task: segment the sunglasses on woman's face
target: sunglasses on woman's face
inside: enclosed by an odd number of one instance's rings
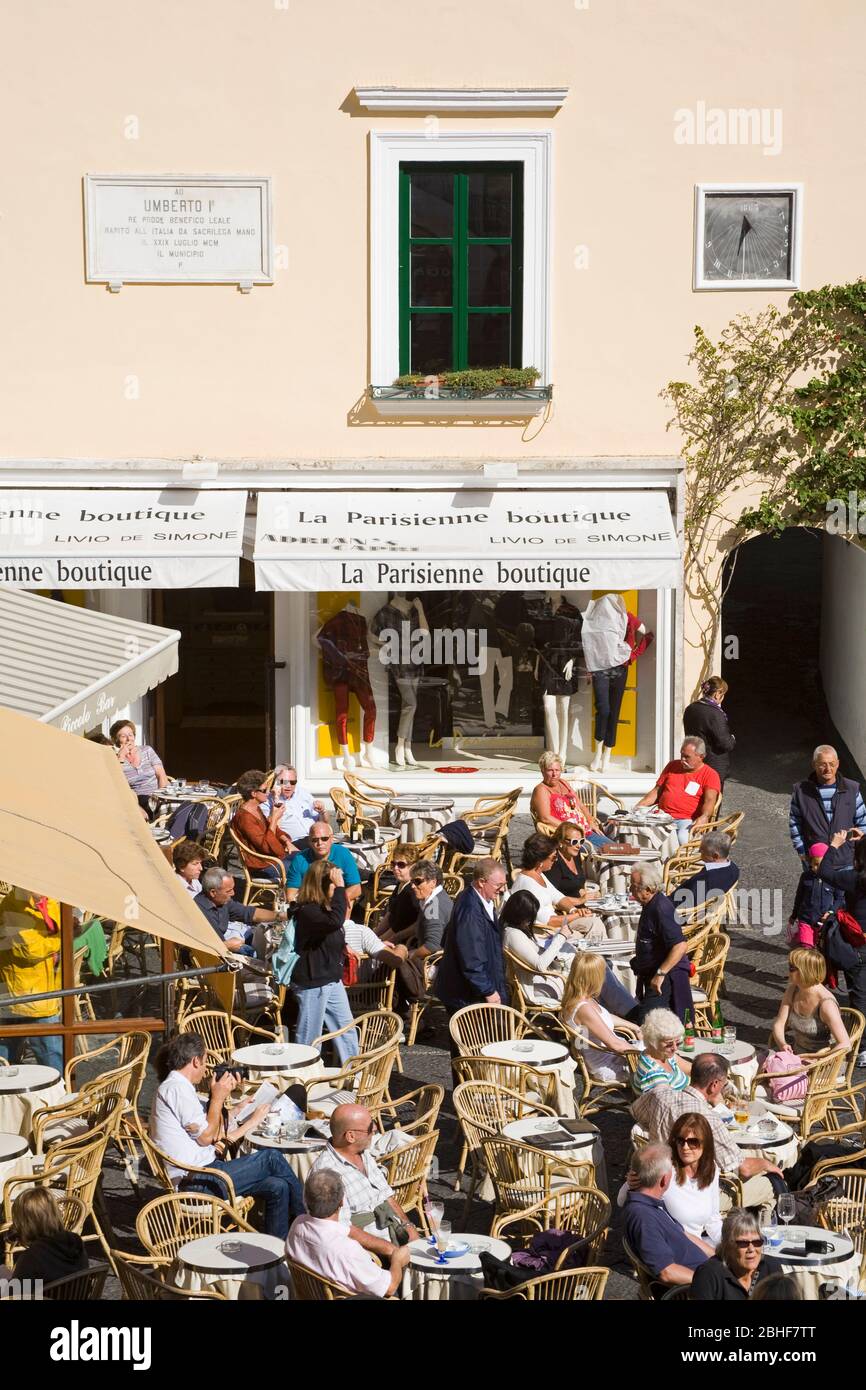
[[[677,1138],[677,1143],[685,1147],[694,1148],[702,1148],[703,1144],[701,1140],[695,1137],[687,1136]]]
[[[744,1250],[751,1248],[761,1248],[763,1244],[763,1240],[761,1236],[757,1235],[755,1237],[749,1238],[739,1239],[735,1242],[738,1248]]]
[[[575,838],[573,839],[568,839],[563,842],[570,846],[579,846],[581,843],[580,839]]]
[[[408,867],[408,861],[394,861],[393,867],[400,869]]]

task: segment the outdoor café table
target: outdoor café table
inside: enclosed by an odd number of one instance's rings
[[[7,1067],[0,1065],[0,1132],[29,1138],[32,1130],[33,1115],[38,1110],[58,1104],[67,1094],[64,1082],[58,1071],[52,1067],[30,1064]]]
[[[192,784],[169,782],[166,786],[151,794],[151,800],[158,803],[169,804],[179,804],[202,800],[220,798],[220,792],[215,788],[207,784]]]
[[[643,849],[627,854],[611,854],[602,848],[595,851],[595,859],[600,862],[598,881],[602,893],[624,894],[629,890],[629,878],[632,867],[637,863],[659,862],[661,858],[660,851],[652,849]]]
[[[174,1281],[178,1287],[192,1291],[215,1290],[232,1300],[250,1300],[273,1299],[279,1286],[289,1288],[288,1272],[284,1263],[285,1243],[281,1238],[255,1232],[236,1231],[203,1237],[181,1246],[177,1253]]]
[[[681,1046],[678,1050],[681,1057],[692,1059],[698,1055],[711,1053],[725,1058],[729,1063],[731,1076],[736,1079],[739,1090],[748,1096],[752,1082],[758,1071],[758,1062],[755,1050],[750,1044],[737,1040],[728,1047],[706,1038],[696,1037],[694,1049],[686,1052]]]
[[[423,1301],[444,1300],[465,1301],[478,1299],[484,1283],[479,1256],[480,1252],[487,1251],[499,1259],[508,1259],[511,1253],[510,1247],[504,1241],[474,1234],[451,1233],[449,1243],[453,1248],[466,1243],[470,1247],[467,1252],[438,1264],[438,1252],[425,1236],[409,1243],[410,1260],[403,1277],[401,1296],[404,1300]]]
[[[819,1289],[822,1284],[839,1285],[855,1290],[858,1286],[860,1275],[860,1257],[850,1236],[846,1233],[815,1227],[791,1225],[783,1230],[781,1223],[776,1229],[782,1237],[781,1244],[776,1247],[767,1241],[765,1228],[765,1252],[782,1262],[783,1270],[794,1277],[804,1300],[818,1301]],[[824,1242],[834,1247],[827,1253],[807,1252],[801,1243],[806,1239]]]
[[[334,835],[334,842],[342,845],[355,859],[359,871],[371,873],[377,868],[384,864],[387,858],[390,845],[401,836],[399,829],[393,828],[378,829],[375,839],[364,839],[354,840],[339,833]]]
[[[731,1136],[743,1152],[743,1157],[764,1157],[784,1169],[793,1166],[797,1161],[799,1149],[797,1138],[792,1128],[777,1117],[773,1116],[762,1101],[748,1102],[749,1120],[746,1126],[741,1126],[732,1121],[729,1126]],[[775,1128],[771,1134],[761,1134],[756,1127],[761,1120],[774,1120]]]
[[[617,979],[630,994],[634,995],[636,988],[636,980],[630,965],[634,950],[633,942],[627,939],[621,940],[609,939],[596,943],[579,939],[574,939],[563,944],[552,968],[564,975],[568,975],[575,953],[584,952],[600,954]]]
[[[584,1165],[591,1160],[596,1171],[593,1179],[576,1172],[574,1179],[575,1185],[586,1185],[590,1182],[602,1191],[607,1190],[607,1179],[604,1148],[600,1133],[595,1126],[591,1126],[591,1133],[572,1135],[560,1127],[559,1117],[529,1117],[507,1123],[502,1132],[504,1137],[517,1140],[532,1146],[536,1146],[536,1136],[548,1136],[542,1146],[558,1163]]]
[[[440,830],[442,826],[453,819],[454,798],[435,794],[399,794],[389,798],[386,809],[386,818],[390,824],[399,827],[402,839],[415,843]]]
[[[292,1139],[253,1132],[248,1134],[243,1142],[251,1152],[263,1149],[273,1149],[282,1152],[286,1160],[302,1183],[306,1181],[316,1159],[326,1147],[328,1140],[317,1134],[308,1133],[303,1139]]]
[[[247,1045],[232,1052],[232,1061],[245,1066],[257,1076],[269,1076],[277,1073],[280,1079],[297,1079],[303,1082],[327,1074],[327,1070],[322,1064],[320,1051],[308,1045],[285,1043]]]
[[[496,1041],[480,1048],[480,1055],[508,1063],[525,1065],[543,1071],[553,1071],[556,1076],[556,1109],[565,1116],[573,1119],[576,1115],[574,1095],[574,1081],[576,1064],[570,1056],[566,1047],[561,1044],[541,1039]]]
[[[653,811],[643,814],[633,812],[622,815],[616,815],[611,819],[617,828],[617,839],[637,844],[642,848],[658,850],[664,862],[677,852],[679,845],[675,819],[666,813]]]
[[[25,1178],[32,1176],[33,1156],[26,1140],[18,1134],[0,1133],[0,1193],[6,1180],[13,1178]]]
[[[634,900],[621,901],[626,895],[620,895],[620,900],[616,902],[594,901],[590,904],[593,914],[602,920],[609,940],[633,943],[636,936],[637,926],[643,907]]]

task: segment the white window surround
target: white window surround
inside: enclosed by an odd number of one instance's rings
[[[719,183],[703,183],[695,185],[695,231],[693,289],[703,291],[799,289],[801,281],[802,216],[804,196],[803,183],[737,182]],[[775,280],[764,279],[732,280],[706,280],[703,273],[703,251],[706,193],[765,193],[769,194],[792,193],[791,246],[791,277]]]
[[[401,162],[489,161],[522,162],[524,175],[523,335],[522,363],[539,369],[541,386],[550,384],[550,337],[551,333],[550,274],[552,133],[447,132],[431,139],[423,132],[393,134],[373,131],[370,135],[371,267],[371,311],[370,382],[376,386],[390,385],[399,373],[399,169]]]
[[[442,110],[463,111],[507,111],[516,112],[558,110],[568,95],[568,87],[491,88],[410,88],[391,86],[355,86],[355,94],[361,107],[370,110],[411,111],[433,112]]]

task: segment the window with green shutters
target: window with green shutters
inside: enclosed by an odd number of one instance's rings
[[[428,374],[468,368],[522,366],[522,165],[505,163],[473,164],[427,163],[400,166],[400,371]]]

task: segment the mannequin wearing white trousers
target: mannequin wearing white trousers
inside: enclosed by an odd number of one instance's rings
[[[422,673],[421,668],[400,663],[391,668],[400,700],[400,713],[398,719],[393,762],[399,767],[416,766],[412,749],[412,733],[418,700],[418,691]],[[391,629],[383,625],[393,623],[397,631],[402,631],[410,636],[418,631],[428,631],[428,624],[420,598],[410,599],[402,594],[391,594],[387,604],[375,615],[371,629],[374,639],[380,647],[384,644],[379,635]]]
[[[582,750],[582,739],[578,717],[571,717],[571,711],[573,696],[566,694],[562,695],[544,694],[542,698],[545,724],[545,748],[557,753],[564,767],[566,764],[570,743],[579,751]]]

